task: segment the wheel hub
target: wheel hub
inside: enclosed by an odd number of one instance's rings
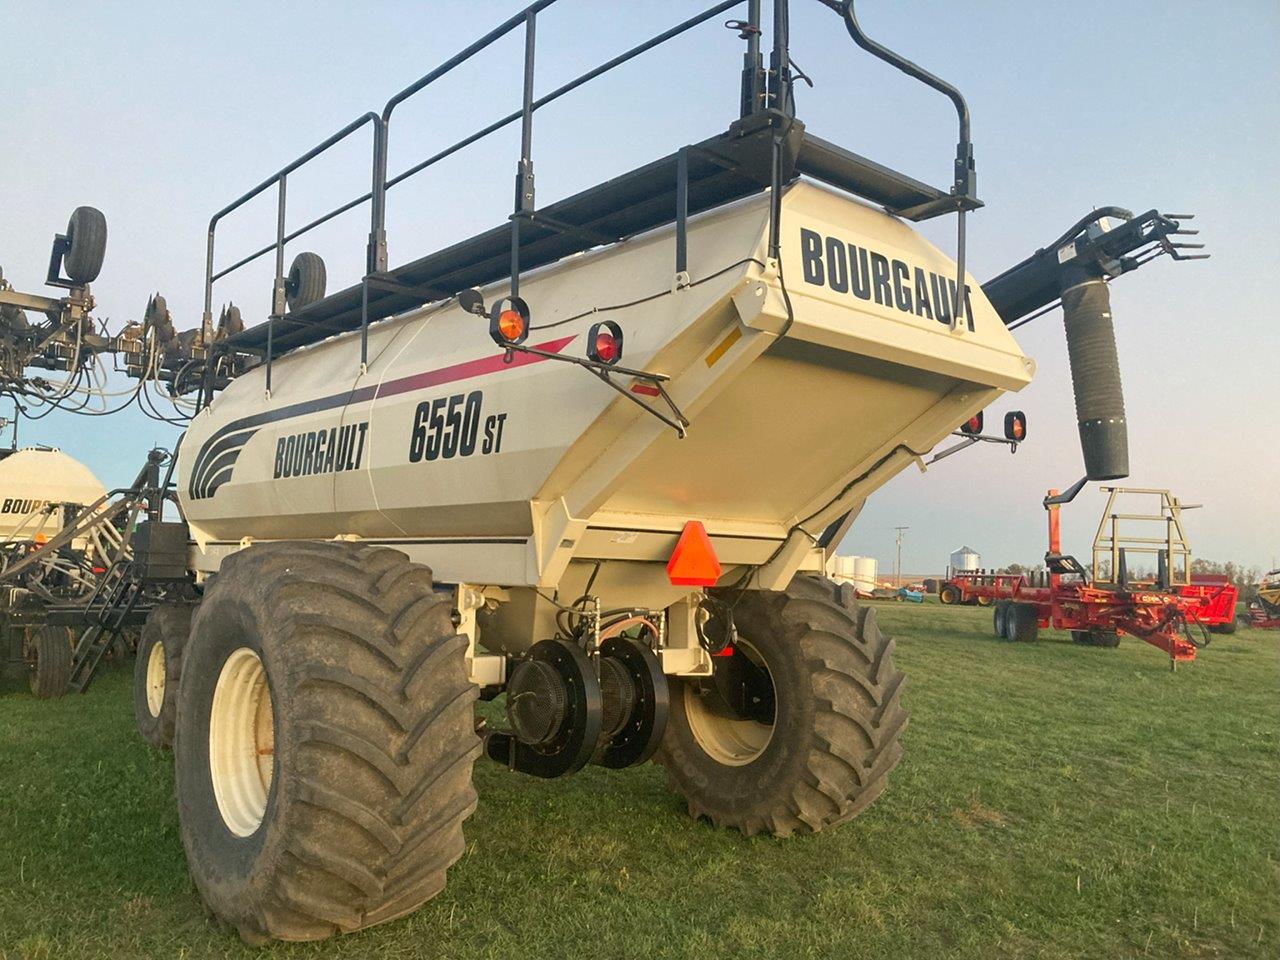
[[[771,742],[776,722],[776,691],[763,658],[749,642],[739,637],[731,657],[717,659],[715,680],[710,683],[684,685],[685,713],[693,737],[706,753],[719,763],[729,766],[745,766],[760,757]]]
[[[166,670],[164,645],[162,641],[158,641],[151,646],[148,655],[145,678],[147,707],[152,717],[159,717],[163,705],[166,680]]]
[[[224,663],[214,690],[209,727],[209,756],[212,784],[219,811],[228,829],[237,836],[244,837],[253,834],[262,823],[272,783],[274,755],[274,729],[272,699],[264,667],[258,653],[243,647],[234,651]]]

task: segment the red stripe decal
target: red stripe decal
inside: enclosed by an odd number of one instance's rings
[[[500,353],[492,356],[464,362],[386,382],[378,387],[375,397],[391,396],[464,380],[542,361],[546,358],[513,350],[510,362],[504,362],[504,355]],[[550,353],[560,353],[577,335],[569,336],[532,346],[536,349]]]
[[[632,393],[653,397],[657,397],[661,395],[660,390],[654,386],[640,382],[636,382],[631,385],[630,389]]]

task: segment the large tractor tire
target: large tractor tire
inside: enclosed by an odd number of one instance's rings
[[[667,769],[669,787],[686,799],[690,815],[752,835],[765,831],[778,836],[817,831],[853,818],[883,791],[889,774],[901,757],[899,738],[909,719],[900,702],[904,676],[892,663],[893,641],[880,633],[873,609],[859,608],[853,587],[804,576],[796,578],[785,592],[750,591],[737,599],[729,595],[738,636],[731,656],[713,658],[718,675],[714,680],[674,679],[667,731],[655,760]]]
[[[1015,642],[1027,643],[1034,642],[1038,639],[1038,620],[1036,605],[1027,603],[1012,602],[1006,614],[1006,639]]]
[[[176,721],[183,652],[190,630],[194,607],[189,604],[165,604],[155,608],[147,618],[137,646],[134,670],[134,707],[136,724],[140,736],[153,747],[167,749],[172,746]]]
[[[66,693],[71,674],[72,662],[72,652],[75,635],[71,629],[47,624],[30,628],[28,639],[29,684],[32,693],[43,700],[62,696]]]
[[[402,917],[441,891],[448,868],[465,852],[462,825],[477,805],[471,770],[480,749],[472,709],[478,691],[468,680],[465,638],[455,635],[450,596],[434,592],[430,570],[389,549],[336,542],[254,545],[227,558],[196,613],[185,652],[174,750],[180,827],[191,875],[209,911],[249,942],[317,940]]]
[[[1231,619],[1220,624],[1215,624],[1208,627],[1209,632],[1213,634],[1225,635],[1234,634],[1237,629],[1237,621],[1234,614]]]
[[[942,604],[947,605],[957,604],[961,602],[962,596],[959,588],[952,584],[945,584],[940,587],[939,594],[939,599]]]

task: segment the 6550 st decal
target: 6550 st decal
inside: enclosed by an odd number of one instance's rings
[[[483,415],[483,391],[473,391],[467,394],[456,394],[420,402],[416,407],[409,443],[408,460],[412,463],[471,456],[477,452],[486,455],[500,452],[507,412]]]

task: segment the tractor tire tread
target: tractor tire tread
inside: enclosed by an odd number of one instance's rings
[[[713,762],[696,756],[666,740],[654,759],[667,769],[668,787],[685,798],[691,817],[707,817],[718,827],[736,828],[747,836],[765,832],[780,836],[816,832],[852,819],[878,796],[901,757],[899,738],[909,719],[900,701],[904,675],[892,663],[893,640],[880,633],[873,608],[859,606],[854,591],[847,586],[809,576],[797,576],[784,592],[754,592],[744,596],[737,622],[771,623],[788,629],[787,642],[797,643],[801,668],[814,708],[813,726],[804,741],[791,745],[805,757],[800,774],[791,781],[762,785],[761,794],[746,806],[700,791],[700,763]]]
[[[195,606],[187,603],[166,603],[155,608],[148,616],[143,626],[136,651],[134,670],[134,704],[136,727],[143,740],[157,749],[171,749],[177,720],[177,706],[180,683],[183,651],[190,631]],[[147,664],[152,646],[158,641],[163,642],[165,661],[165,689],[159,717],[151,716],[146,691],[147,675]]]
[[[464,854],[462,824],[477,806],[470,770],[480,751],[471,708],[478,692],[465,673],[465,639],[455,634],[448,595],[432,593],[430,572],[393,549],[343,544],[263,544],[229,557],[210,593],[234,591],[244,582],[275,582],[267,603],[280,639],[325,644],[325,663],[310,658],[297,670],[287,695],[297,737],[289,834],[272,880],[253,911],[229,918],[249,939],[313,940],[391,920],[411,912],[444,887],[446,870]],[[420,689],[408,697],[404,680],[408,670],[416,671]],[[203,610],[217,612],[207,595]]]
[[[67,628],[44,624],[31,628],[30,643],[35,656],[35,663],[30,675],[30,690],[37,698],[46,699],[61,697],[67,692],[72,670],[72,634]]]

